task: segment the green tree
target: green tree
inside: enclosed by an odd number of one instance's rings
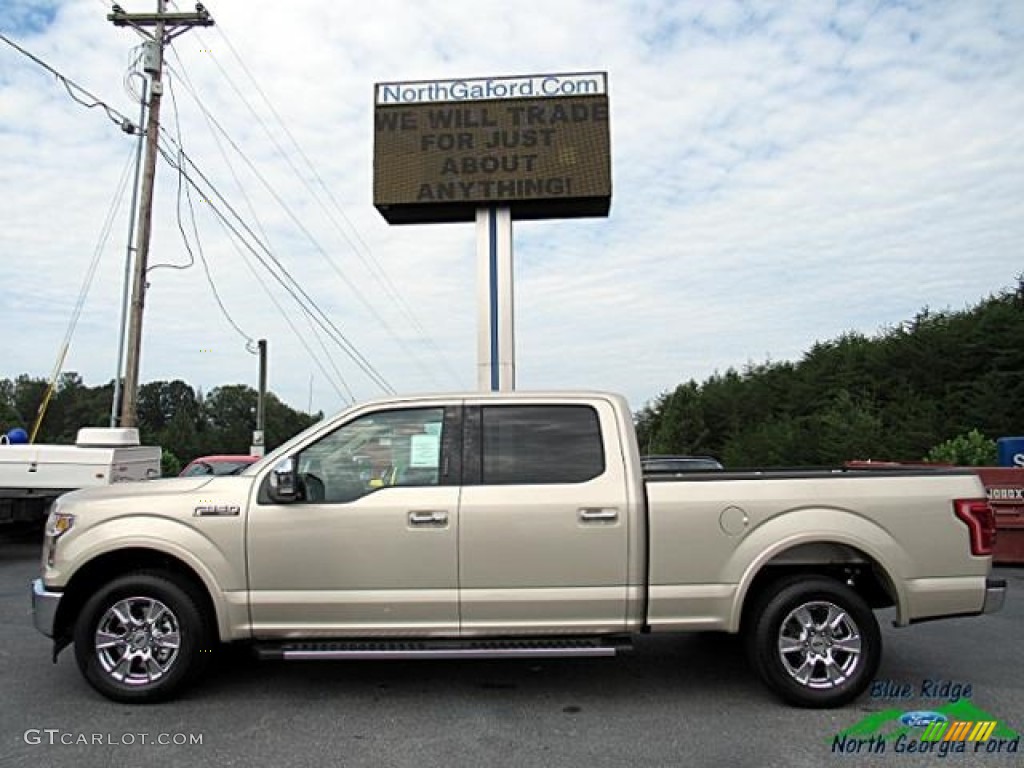
[[[45,379],[29,377],[26,373],[15,378],[13,395],[14,407],[26,429],[31,430],[41,406],[48,384]]]
[[[203,402],[203,411],[206,428],[204,435],[202,454],[220,453],[248,454],[256,418],[257,391],[246,385],[227,385],[213,388]]]
[[[883,435],[882,420],[873,404],[868,400],[855,398],[845,389],[840,389],[829,404],[810,417],[807,430],[808,438],[813,444],[809,446],[806,454],[812,461],[827,465],[840,465],[849,459],[877,457],[882,449]]]
[[[9,379],[1,379],[0,384],[0,433],[5,433],[11,429],[17,427],[25,428],[25,423],[17,409],[15,395],[15,383]]]
[[[279,399],[275,394],[268,392],[265,401],[265,447],[267,451],[273,450],[292,437],[323,418],[323,413],[313,415],[294,410]]]
[[[1015,288],[990,296],[974,307],[959,311],[924,308],[909,321],[880,330],[874,337],[852,332],[814,344],[799,362],[765,362],[715,374],[702,383],[688,381],[643,407],[635,417],[642,448],[667,452],[705,452],[719,456],[729,465],[831,465],[853,458],[915,460],[941,442],[974,429],[989,435],[1024,434],[1024,307],[1024,275]]]
[[[721,459],[727,468],[734,469],[748,467],[783,467],[792,466],[801,463],[793,458],[800,455],[803,433],[800,424],[795,420],[784,416],[769,420],[758,422],[729,440],[725,445],[721,453]]]
[[[138,413],[140,432],[144,442],[168,447],[177,456],[192,458],[203,453],[203,441],[206,425],[201,399],[192,387],[182,380],[150,382],[139,388]]]
[[[945,441],[933,447],[925,457],[927,461],[953,464],[963,466],[994,466],[997,462],[997,446],[996,441],[985,437],[979,430],[973,429],[968,432]]]

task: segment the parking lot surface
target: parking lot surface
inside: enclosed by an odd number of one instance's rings
[[[429,662],[255,662],[239,650],[219,653],[212,674],[180,700],[160,705],[128,706],[107,701],[91,690],[78,673],[70,648],[52,665],[49,642],[33,629],[27,586],[38,570],[38,534],[9,526],[0,530],[0,766],[394,766],[859,766],[912,765],[1015,766],[1024,764],[1014,733],[1024,732],[1024,568],[999,568],[995,574],[1011,584],[1007,604],[1000,614],[892,629],[889,615],[883,614],[884,656],[874,689],[849,707],[828,711],[798,710],[782,705],[761,686],[747,666],[737,638],[717,634],[642,638],[633,655],[612,660]],[[987,742],[930,743],[921,741],[923,726],[904,727],[909,736],[896,737],[900,716],[913,712],[948,712],[951,720],[994,720],[999,726]]]

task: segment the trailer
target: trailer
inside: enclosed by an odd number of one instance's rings
[[[50,503],[59,495],[77,489],[159,478],[161,474],[161,449],[156,446],[141,446],[136,428],[82,428],[78,432],[74,445],[11,443],[0,444],[0,523],[23,521],[44,521]]]
[[[994,562],[998,564],[1019,566],[1024,564],[1024,467],[982,467],[977,470],[995,514],[997,532],[996,543],[993,555]]]

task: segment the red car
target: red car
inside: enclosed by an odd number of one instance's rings
[[[237,474],[253,463],[259,460],[261,456],[249,455],[210,455],[197,458],[190,462],[181,472],[179,476],[230,475]]]

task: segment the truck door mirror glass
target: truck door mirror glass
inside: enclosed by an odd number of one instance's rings
[[[297,499],[296,468],[294,459],[290,457],[279,462],[274,468],[271,474],[269,486],[269,494],[272,500],[277,503],[286,503]]]

